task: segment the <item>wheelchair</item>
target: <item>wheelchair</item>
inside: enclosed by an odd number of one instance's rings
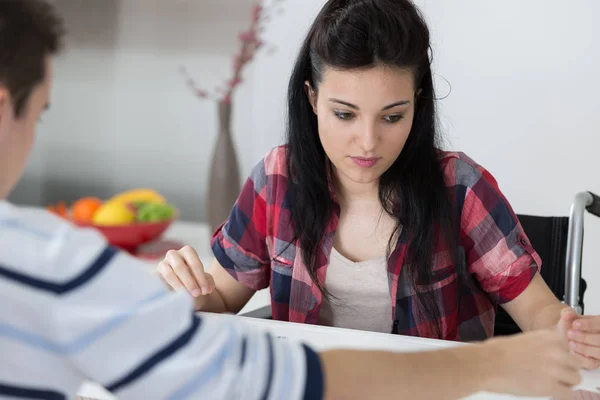
[[[584,310],[583,298],[588,284],[582,277],[582,270],[581,266],[584,231],[584,217],[586,211],[600,218],[600,197],[590,192],[581,192],[576,195],[570,211],[570,216],[548,217],[525,215],[517,215],[526,234],[529,238],[533,248],[537,251],[542,260],[541,275],[555,295],[559,299],[576,310],[578,314],[583,314]],[[499,308],[496,315],[495,326],[495,336],[511,335],[522,331],[503,308]]]

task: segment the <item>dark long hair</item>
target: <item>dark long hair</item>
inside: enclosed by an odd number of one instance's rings
[[[296,236],[303,250],[302,256],[312,279],[323,292],[328,293],[317,278],[317,259],[320,243],[335,206],[330,195],[327,170],[330,166],[318,135],[317,120],[304,89],[306,80],[317,93],[325,66],[343,70],[365,69],[381,65],[408,68],[413,72],[416,92],[415,113],[411,132],[399,157],[381,177],[379,184],[379,196],[383,209],[398,222],[388,245],[388,258],[401,226],[408,240],[405,264],[416,289],[426,287],[432,281],[432,253],[440,232],[445,234],[445,239],[449,244],[454,243],[456,235],[452,214],[451,200],[445,183],[439,154],[440,140],[436,129],[435,96],[431,67],[429,31],[423,17],[410,0],[329,0],[319,14],[304,41],[291,76],[288,91],[287,164],[291,205],[291,216]],[[437,321],[440,313],[431,291],[420,289],[419,301],[423,311],[430,321]],[[438,336],[441,327],[436,325]]]

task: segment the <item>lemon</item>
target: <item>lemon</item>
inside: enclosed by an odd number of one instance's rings
[[[111,202],[108,202],[101,206],[93,215],[93,223],[97,225],[107,226],[126,225],[135,221],[136,217],[135,212],[128,207],[128,205],[119,201],[115,201]]]

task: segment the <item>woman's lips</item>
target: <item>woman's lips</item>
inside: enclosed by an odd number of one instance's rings
[[[380,158],[374,157],[351,157],[355,164],[362,168],[370,168],[376,165]]]

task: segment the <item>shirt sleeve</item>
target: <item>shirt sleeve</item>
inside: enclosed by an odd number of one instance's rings
[[[68,300],[62,303],[54,313],[57,317],[55,328],[59,337],[66,337],[83,327],[92,334],[77,352],[69,355],[69,361],[90,377],[124,400],[131,399],[203,398],[208,399],[302,399],[306,393],[313,394],[308,398],[320,399],[323,391],[322,373],[318,356],[308,348],[298,344],[280,341],[268,334],[250,330],[240,322],[208,320],[194,314],[192,301],[186,293],[171,294],[153,277],[139,269],[138,261],[123,254],[116,254],[101,277],[89,283],[90,287],[79,295],[76,303]],[[117,281],[135,282],[135,294],[124,285],[122,291],[114,288]]]
[[[457,180],[462,183],[457,185],[459,196],[462,200],[461,223],[461,239],[469,272],[475,276],[482,288],[496,304],[503,304],[514,299],[525,290],[541,266],[541,259],[532,246],[510,204],[500,190],[494,177],[485,169],[479,166],[470,165],[463,161],[457,159],[456,168]]]
[[[252,330],[239,321],[210,319],[194,313],[192,300],[188,294],[170,292],[143,261],[109,247],[97,231],[76,229],[66,224],[50,229],[12,220],[9,228],[0,229],[0,249],[8,250],[0,256],[0,314],[3,322],[0,331],[0,348],[11,349],[17,359],[27,356],[61,362],[60,375],[66,371],[97,382],[122,399],[202,398],[207,399],[321,399],[323,395],[323,379],[320,359],[310,348],[297,343],[277,340],[268,334]],[[0,382],[12,378],[20,383],[37,379],[26,371],[4,370],[0,362]],[[36,259],[23,259],[21,251],[34,254]],[[7,251],[17,243],[21,243],[17,251]],[[14,309],[24,311],[15,315]],[[12,332],[8,337],[2,332]]]
[[[270,192],[274,190],[275,176],[267,177],[265,167],[269,159],[265,158],[256,165],[247,179],[236,202],[233,207],[229,217],[215,232],[211,241],[211,245],[214,256],[224,269],[228,272],[237,280],[253,290],[259,290],[268,287],[270,279],[270,269],[271,262],[266,242],[268,227],[268,213],[275,205],[269,204],[268,197]]]

